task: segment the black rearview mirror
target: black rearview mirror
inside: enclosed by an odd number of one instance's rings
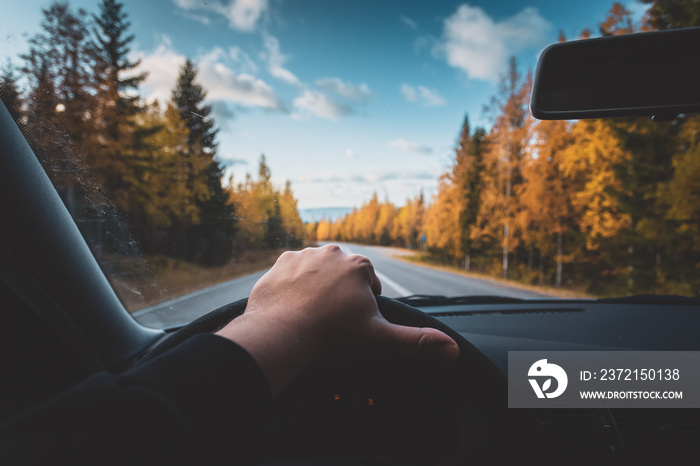
[[[683,29],[580,40],[552,45],[545,50],[540,57],[532,92],[531,109],[534,117],[546,120],[595,118],[617,116],[655,116],[659,118],[672,118],[679,114],[700,112],[700,28]]]

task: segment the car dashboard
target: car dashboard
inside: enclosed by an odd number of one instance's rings
[[[503,373],[507,375],[509,351],[700,351],[697,329],[700,325],[700,308],[696,305],[619,303],[590,300],[533,300],[515,304],[424,306],[420,308],[459,333],[488,357]],[[608,461],[613,464],[655,459],[675,464],[696,461],[700,456],[700,409],[636,409],[628,408],[606,409],[585,409],[540,408],[531,410],[537,423],[542,429],[553,451],[569,459],[587,459],[591,461]]]

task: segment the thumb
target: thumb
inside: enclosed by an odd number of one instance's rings
[[[460,351],[459,347],[453,339],[444,333],[436,329],[428,327],[421,328],[396,325],[384,320],[381,326],[383,335],[380,336],[380,341],[383,341],[382,345],[391,350],[409,354],[414,354],[430,356],[435,358],[449,360],[455,360],[459,357]]]

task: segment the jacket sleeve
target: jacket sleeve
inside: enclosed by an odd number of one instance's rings
[[[243,348],[228,340],[210,333],[192,337],[177,347],[144,364],[120,374],[102,372],[94,375],[57,397],[17,417],[0,427],[0,464],[203,464],[225,462],[236,463],[245,462],[254,444],[252,440],[264,427],[272,400],[266,377],[252,357]]]

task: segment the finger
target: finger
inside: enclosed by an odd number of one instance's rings
[[[421,328],[396,325],[384,320],[380,325],[381,330],[384,334],[379,338],[384,341],[382,345],[391,350],[407,354],[415,354],[433,357],[440,359],[455,360],[459,357],[460,351],[459,347],[453,339],[439,330],[428,327]]]
[[[351,256],[351,258],[360,262],[364,268],[367,274],[367,278],[371,289],[374,295],[380,295],[382,290],[382,286],[381,282],[375,272],[374,267],[370,260],[364,256],[355,254]]]
[[[380,295],[382,291],[382,285],[375,271],[373,266],[370,261],[368,265],[368,270],[370,287],[374,295]]]

